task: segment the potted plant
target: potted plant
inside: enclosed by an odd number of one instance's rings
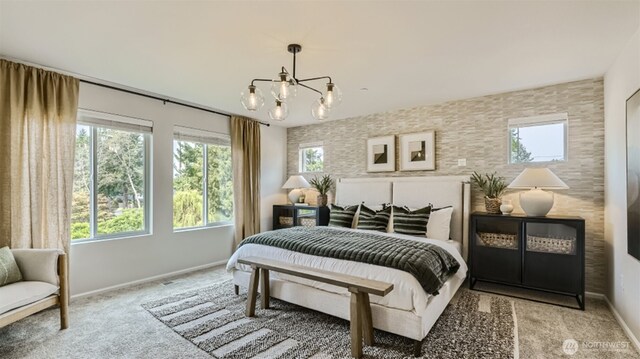
[[[319,178],[315,177],[309,181],[310,185],[320,193],[317,197],[317,206],[326,206],[328,200],[327,193],[332,189],[334,185],[334,181],[330,175],[325,175]]]
[[[471,177],[471,181],[484,193],[485,207],[487,212],[498,214],[500,213],[501,197],[507,188],[504,177],[498,176],[496,172],[489,174],[480,175],[476,172],[474,172]]]

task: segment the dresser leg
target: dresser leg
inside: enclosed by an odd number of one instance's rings
[[[238,285],[234,285],[234,289],[235,295],[239,295],[239,287]]]

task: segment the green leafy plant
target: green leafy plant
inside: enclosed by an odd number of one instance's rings
[[[496,172],[488,174],[481,175],[474,171],[474,172],[471,176],[472,183],[476,185],[484,194],[486,198],[495,199],[500,198],[507,188],[507,185],[504,177],[498,176]]]
[[[327,194],[333,187],[335,183],[335,182],[331,177],[330,175],[325,175],[319,178],[317,176],[310,180],[309,182],[312,187],[318,191],[320,195],[327,195]]]

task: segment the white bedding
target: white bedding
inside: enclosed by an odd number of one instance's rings
[[[254,244],[247,244],[239,248],[232,256],[227,265],[227,270],[231,272],[235,270],[250,271],[250,267],[237,263],[237,259],[256,256],[319,269],[349,274],[370,279],[378,280],[395,284],[393,289],[386,297],[370,296],[370,301],[383,306],[418,313],[422,313],[429,302],[430,297],[411,274],[397,269],[350,261],[304,254],[274,247]],[[460,246],[458,242],[437,240],[393,233],[387,233],[375,232],[398,238],[415,241],[421,241],[434,244],[446,250],[460,263],[460,268],[454,275],[464,280],[467,272],[467,266],[460,253]],[[336,293],[346,296],[350,295],[346,289],[327,284],[278,273],[272,272],[271,277],[302,284],[330,292]]]

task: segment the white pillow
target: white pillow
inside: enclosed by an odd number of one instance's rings
[[[431,211],[427,226],[426,237],[432,239],[445,240],[449,240],[450,230],[450,225],[453,208],[451,207],[447,207],[439,209]]]

